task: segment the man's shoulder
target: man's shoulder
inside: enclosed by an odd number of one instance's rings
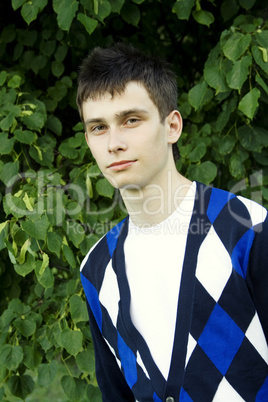
[[[122,227],[126,220],[125,218],[114,226],[93,245],[83,260],[80,267],[80,271],[82,272],[86,265],[90,264],[92,262],[99,265],[107,264],[112,257],[114,251],[116,247],[117,243]]]
[[[255,226],[264,222],[267,218],[267,209],[260,204],[255,201],[232,192],[214,187],[203,186],[203,191],[210,190],[210,194],[209,201],[207,209],[207,214],[209,218],[213,224],[216,219],[220,218],[225,221],[226,225],[230,221],[245,225]]]

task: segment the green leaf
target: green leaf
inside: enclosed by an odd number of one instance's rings
[[[14,138],[9,139],[8,136],[8,134],[4,132],[3,132],[1,133],[0,134],[0,154],[3,155],[10,154],[13,149],[14,144],[15,140]]]
[[[3,23],[2,27],[4,26],[4,27],[1,32],[1,42],[6,43],[10,43],[15,40],[16,34],[16,30],[14,24],[6,26],[5,27]]]
[[[18,258],[17,259],[17,260],[19,264],[23,264],[25,261],[26,252],[27,252],[31,243],[30,239],[26,239],[26,240],[22,247],[21,248],[20,254]]]
[[[214,180],[217,175],[217,168],[215,164],[210,161],[206,161],[198,165],[192,166],[190,166],[188,170],[189,176],[190,178],[201,182],[205,184],[209,184]]]
[[[31,310],[31,307],[21,302],[21,300],[17,298],[13,299],[12,299],[9,304],[9,309],[10,309],[20,315],[24,314],[28,314]]]
[[[247,10],[251,9],[254,5],[256,1],[257,0],[239,0],[239,2],[240,6]]]
[[[132,25],[137,26],[140,20],[140,16],[141,17],[139,8],[136,5],[132,4],[127,4],[125,3],[121,11],[121,15],[123,19],[123,20]]]
[[[10,324],[13,319],[17,317],[17,315],[13,310],[8,308],[8,309],[5,310],[1,316],[1,323],[3,326],[4,327]],[[3,345],[2,343],[1,346],[2,346],[6,343],[5,341]]]
[[[196,21],[200,24],[205,25],[209,27],[214,21],[214,17],[212,13],[201,9],[202,10],[194,10],[193,12],[193,16]]]
[[[31,62],[31,68],[35,74],[36,74],[46,66],[47,62],[47,57],[43,55],[38,55],[34,57]]]
[[[6,222],[1,222],[0,225],[0,235],[1,233],[6,227],[9,223],[9,221],[4,221]]]
[[[83,226],[79,223],[73,220],[66,222],[66,233],[68,234],[68,238],[72,241],[76,248],[77,247],[78,248],[80,243],[84,240],[85,235],[85,231]]]
[[[50,332],[47,326],[43,325],[42,327],[37,330],[37,332],[36,337],[38,338],[38,342],[41,346],[44,351],[47,352],[52,346],[52,344],[48,338],[48,333]],[[55,359],[53,362],[52,360],[51,365],[54,362],[56,363]],[[42,289],[43,291],[43,286]],[[39,368],[40,369],[41,365]],[[39,378],[38,381],[39,383]]]
[[[46,119],[46,115],[43,113],[39,112],[35,112],[28,116],[23,116],[22,119],[27,128],[34,131],[40,131],[43,127],[45,123]]]
[[[219,143],[219,149],[218,149],[220,154],[222,155],[226,155],[232,152],[233,149],[236,143],[236,138],[229,136],[225,136]]]
[[[102,396],[100,392],[99,388],[92,386],[94,385],[89,384],[87,388],[87,395],[88,401],[93,402],[102,402]]]
[[[40,49],[43,54],[48,57],[50,57],[55,51],[56,45],[56,41],[54,40],[47,40],[49,41],[45,41],[41,42]]]
[[[36,267],[35,271],[38,282],[45,288],[47,289],[53,287],[54,283],[54,277],[51,269],[47,265],[44,270],[43,265],[44,261],[38,261],[40,260],[36,261]],[[46,260],[45,263],[47,262]]]
[[[23,363],[29,370],[33,370],[38,367],[41,363],[43,358],[42,354],[34,347],[32,346],[27,346],[27,345],[23,347],[23,351],[24,355]]]
[[[79,6],[79,2],[76,0],[53,0],[53,8],[57,15],[57,19],[58,25],[62,30],[66,30],[67,32],[69,30],[73,20],[75,16]]]
[[[262,53],[263,59],[263,60],[266,64],[268,61],[268,53],[266,48],[260,47],[259,48]]]
[[[7,76],[7,72],[3,70],[3,71],[0,72],[0,86],[1,86],[5,83]]]
[[[268,87],[264,80],[258,75],[256,75],[255,78],[257,83],[263,88],[267,95],[268,95]]]
[[[28,2],[24,3],[21,10],[21,14],[23,18],[28,25],[37,18],[38,12],[39,11],[38,7],[35,6],[34,2]]]
[[[98,25],[98,21],[85,15],[86,14],[78,13],[77,18],[82,24],[85,28],[89,35],[91,35],[97,26]]]
[[[247,150],[251,151],[260,152],[261,152],[263,146],[267,146],[268,144],[267,145],[268,140],[266,140],[268,134],[267,130],[261,128],[248,125],[244,125],[238,128],[238,137],[242,146]]]
[[[252,59],[251,56],[247,55],[248,56],[245,56],[241,59],[235,62],[230,72],[226,75],[227,82],[230,87],[231,88],[239,90],[243,87],[242,86],[247,78],[249,73],[249,68],[252,63]]]
[[[33,206],[34,202],[34,197],[29,197],[28,192],[25,192],[23,198],[23,200],[28,210],[28,211],[33,212],[34,210]],[[42,211],[43,213],[43,208]]]
[[[191,14],[191,11],[195,3],[195,1],[193,0],[177,0],[173,6],[172,11],[174,13],[177,15],[178,19],[183,20],[188,20]]]
[[[64,256],[66,259],[68,263],[72,268],[76,268],[76,261],[73,253],[69,246],[63,244],[63,252]]]
[[[239,7],[236,0],[226,0],[222,2],[221,7],[221,14],[225,22],[226,21],[230,19],[235,16],[239,8]]]
[[[81,297],[75,294],[73,295],[72,295],[69,302],[70,304],[70,311],[73,322],[78,323],[76,322],[84,321],[88,322],[88,314],[86,304],[81,298]]]
[[[9,388],[13,395],[18,396],[16,397],[23,399],[24,401],[26,397],[33,391],[35,386],[34,381],[31,376],[27,375],[14,375],[9,378],[7,382]]]
[[[64,72],[65,67],[64,67],[63,63],[56,60],[51,63],[51,69],[52,73],[55,77],[59,78]]]
[[[14,268],[17,274],[24,277],[34,270],[36,267],[36,263],[35,258],[32,254],[28,253],[26,257],[26,261],[22,264],[19,265],[17,264],[14,265]]]
[[[22,80],[22,77],[18,75],[16,75],[16,74],[12,76],[8,81],[8,87],[13,88],[19,88],[21,84]]]
[[[204,77],[206,81],[210,86],[216,90],[216,94],[223,92],[227,92],[229,91],[229,87],[227,86],[225,76],[223,72],[219,67],[219,65],[212,65],[210,66],[206,66],[204,70]]]
[[[13,124],[14,126],[15,120],[15,113],[12,111],[8,113],[8,115],[3,118],[0,123],[0,128],[4,131],[9,131],[9,130]]]
[[[253,47],[252,45],[252,52],[255,62],[261,67],[264,72],[268,74],[268,62],[265,62],[263,59],[263,54],[259,47],[254,45]]]
[[[14,131],[14,135],[17,140],[22,143],[29,145],[36,141],[37,137],[36,133],[28,130],[24,130],[18,129]]]
[[[114,187],[105,179],[101,179],[97,181],[96,185],[96,189],[99,195],[101,195],[105,197],[112,198],[114,193]]]
[[[96,1],[94,4],[94,12],[96,17],[102,22],[103,22],[106,17],[111,14],[111,5],[109,1],[107,0],[96,0]]]
[[[217,132],[221,132],[225,127],[229,121],[230,119],[231,114],[237,109],[237,101],[236,97],[232,98],[228,101],[223,104],[222,111],[218,116],[215,127],[215,131]]]
[[[78,132],[80,133],[76,133],[75,136],[68,139],[68,144],[72,147],[76,148],[85,145],[85,136],[83,132]]]
[[[82,349],[83,335],[81,331],[76,330],[72,330],[69,328],[67,328],[62,331],[60,338],[62,346],[64,347],[69,354],[76,356]]]
[[[61,236],[54,232],[49,232],[47,233],[48,249],[53,253],[55,253],[60,259],[60,253],[62,245],[62,240],[63,240]]]
[[[54,380],[57,373],[58,367],[56,360],[52,360],[51,363],[47,364],[41,364],[38,368],[38,382],[39,386],[46,388],[49,387],[53,380]]]
[[[28,47],[32,47],[35,43],[37,39],[38,35],[38,32],[35,30],[30,29],[32,30],[23,30],[18,32],[18,42],[23,45]],[[35,0],[36,3],[37,0]],[[46,2],[45,0],[44,3]]]
[[[74,159],[78,157],[78,151],[71,146],[68,142],[68,141],[61,143],[59,147],[59,152],[65,157],[69,159]]]
[[[15,48],[14,51],[13,60],[16,61],[21,59],[23,53],[24,47],[22,43],[18,43]]]
[[[23,217],[25,214],[29,214],[26,206],[24,202],[21,198],[14,196],[12,196],[10,192],[4,197],[3,202],[4,210],[7,215],[12,214],[14,217],[19,218]]]
[[[86,177],[86,185],[87,193],[90,199],[91,198],[93,197],[93,193],[92,182],[89,174],[87,174]]]
[[[62,124],[60,120],[55,116],[51,115],[52,116],[49,116],[46,122],[46,124],[47,128],[57,135],[60,136],[62,133]]]
[[[90,374],[94,373],[95,369],[95,360],[93,348],[92,350],[85,349],[76,356],[76,361],[79,368],[82,372],[85,372]]]
[[[258,106],[259,105],[258,100],[261,94],[259,90],[256,88],[254,88],[244,96],[239,103],[238,108],[243,113],[249,118],[252,119],[255,113]]]
[[[201,160],[202,158],[206,153],[206,147],[205,143],[201,142],[199,142],[190,154],[189,157],[190,161],[195,162],[197,162]]]
[[[4,165],[0,173],[0,180],[8,187],[14,184],[14,182],[18,179],[19,165],[19,161],[15,161],[17,162],[9,162]]]
[[[57,49],[57,50],[54,56],[57,61],[59,62],[63,62],[65,60],[68,50],[68,46],[66,45],[60,45]]]
[[[229,166],[230,172],[235,179],[239,179],[245,177],[245,170],[244,161],[240,154],[238,153],[234,153],[231,157]]]
[[[196,85],[192,88],[190,90],[188,94],[189,103],[193,106],[195,110],[204,105],[204,102],[206,98],[206,94],[208,89],[208,86],[206,81],[203,81],[203,82]]]
[[[39,137],[37,141],[37,145],[33,144],[34,146],[30,148],[29,152],[32,158],[42,166],[46,166],[52,168],[52,163],[54,159],[54,150],[56,143],[55,139],[51,138],[51,137],[47,135],[43,137]]]
[[[45,253],[43,251],[42,256],[42,264],[39,270],[39,275],[43,275],[46,269],[49,265],[49,256]]]
[[[12,7],[14,11],[21,7],[26,1],[27,0],[12,0]]]
[[[36,329],[36,323],[33,317],[29,316],[24,316],[20,317],[15,320],[14,320],[13,324],[18,331],[24,336],[27,338],[35,333]]]
[[[264,166],[268,166],[268,152],[265,150],[264,150],[260,153],[257,152],[253,153],[254,158],[257,162],[259,164]],[[268,189],[264,190],[268,193]]]
[[[48,228],[50,224],[48,219],[46,215],[42,215],[44,216],[40,217],[34,221],[28,220],[20,222],[22,227],[25,232],[26,232],[32,237],[38,240],[46,240],[47,232]]]
[[[248,34],[245,35],[239,32],[235,31],[227,40],[222,46],[222,49],[224,53],[227,58],[233,61],[235,61],[243,55],[248,48],[251,42],[251,36],[252,35]]]
[[[21,346],[15,346],[8,344],[6,344],[0,348],[0,364],[1,364],[5,367],[10,370],[15,370],[23,360],[23,351]]]
[[[86,383],[78,378],[72,377],[68,375],[64,375],[61,380],[61,384],[64,391],[68,398],[73,401],[79,401],[83,399],[83,396],[85,392],[86,387]]]
[[[45,8],[48,3],[48,0],[35,0],[35,4],[39,11],[40,12]]]
[[[126,0],[113,0],[113,2],[111,2],[111,12],[115,12],[119,14],[123,5],[125,1]]]
[[[259,31],[255,33],[255,38],[256,36],[257,41],[261,47],[266,48],[268,48],[268,31],[266,30],[262,30],[264,31]]]

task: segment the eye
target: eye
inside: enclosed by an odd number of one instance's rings
[[[131,118],[127,120],[126,123],[126,124],[133,125],[134,125],[140,121],[138,118]]]
[[[104,131],[106,130],[106,126],[104,125],[97,125],[99,126],[94,126],[91,128],[91,132],[99,133]]]

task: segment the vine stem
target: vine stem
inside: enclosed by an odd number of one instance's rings
[[[67,359],[63,359],[62,355],[61,358],[61,359],[65,366],[70,376],[73,377],[73,376],[68,367],[68,365],[67,365],[65,360]]]

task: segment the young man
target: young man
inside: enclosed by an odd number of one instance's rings
[[[104,176],[120,191],[130,215],[104,236],[89,252],[81,265],[81,277],[88,305],[90,323],[95,350],[97,379],[105,402],[137,401],[215,402],[268,401],[268,316],[267,312],[268,256],[267,246],[268,224],[267,211],[258,204],[238,196],[185,179],[176,169],[174,154],[182,129],[182,119],[177,109],[176,79],[167,64],[122,43],[106,49],[95,48],[82,64],[79,76],[77,102],[85,129],[86,141]]]

